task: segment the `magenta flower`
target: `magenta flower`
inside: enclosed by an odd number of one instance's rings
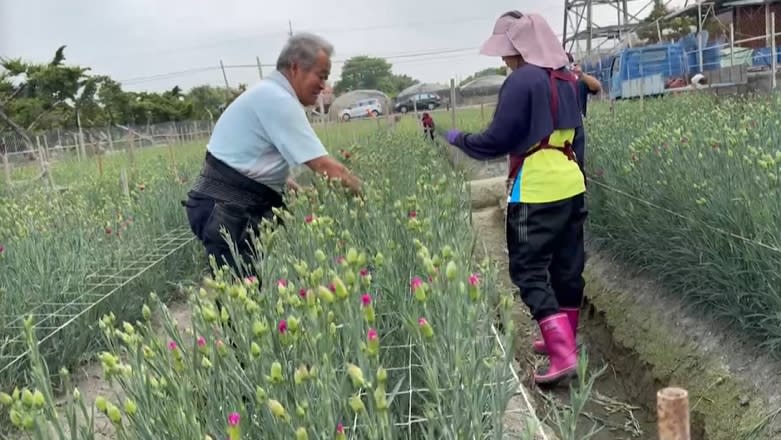
[[[333,283],[329,283],[328,287],[330,291],[335,293],[336,289],[336,285],[332,282]]]
[[[479,284],[480,280],[480,274],[474,273],[469,276],[468,281],[471,286],[476,286]]]
[[[172,351],[176,350],[178,346],[177,347],[177,343],[173,340],[170,340],[168,344],[168,349]]]
[[[340,422],[339,422],[336,427],[336,433],[341,435],[345,434],[345,432],[343,424]]]
[[[285,279],[279,279],[277,282],[278,287],[287,287],[288,283],[289,282]]]
[[[307,291],[305,288],[301,288],[299,291],[299,295],[302,299],[306,299],[307,295]]]
[[[314,219],[314,215],[310,214],[305,217],[305,221],[307,224],[311,224],[312,223]]]
[[[335,261],[337,265],[342,265],[345,261],[345,257],[343,256],[340,256],[336,257]]]
[[[4,253],[5,249],[3,245],[0,245],[0,255]]]
[[[202,336],[199,336],[197,340],[197,345],[200,347],[205,347],[206,343],[207,343],[206,339]]]
[[[416,218],[417,216],[417,214],[415,210],[412,210],[408,212],[408,217],[411,218]]]
[[[279,321],[278,328],[279,333],[283,334],[286,333],[286,332],[288,328],[286,320],[285,321],[284,319]]]
[[[232,427],[238,426],[240,422],[240,414],[237,412],[233,412],[229,414],[228,419],[228,425]]]
[[[256,283],[257,281],[257,277],[255,276],[249,276],[245,278],[245,283],[250,285]]]
[[[366,268],[362,268],[360,271],[360,275],[361,277],[365,277],[369,275],[369,270]]]
[[[378,333],[376,329],[372,328],[370,328],[367,333],[367,339],[370,341],[376,341],[378,338]]]
[[[428,323],[425,317],[420,317],[418,321],[419,326],[422,326],[420,327],[427,325]]]
[[[423,282],[421,278],[416,276],[411,280],[410,285],[411,288],[413,292],[415,291],[423,285]]]
[[[372,298],[370,294],[366,293],[362,295],[361,300],[363,306],[366,307],[372,304]]]

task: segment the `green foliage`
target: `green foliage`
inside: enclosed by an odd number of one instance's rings
[[[659,37],[660,31],[663,41],[679,40],[697,30],[697,22],[696,9],[693,16],[691,12],[669,19],[662,19],[673,11],[662,2],[657,2],[647,17],[641,22],[641,26],[637,32],[638,38],[652,44],[660,42]],[[706,19],[703,24],[703,29],[707,31],[711,37],[722,34],[726,31],[726,27],[719,22],[718,20],[711,16]],[[658,27],[655,21],[659,20]]]
[[[710,95],[690,95],[618,104],[614,114],[598,104],[588,118],[586,166],[592,180],[589,186],[590,233],[619,258],[650,273],[677,296],[685,299],[703,313],[730,321],[738,328],[756,337],[760,343],[777,353],[781,353],[781,236],[781,154],[777,132],[781,121],[781,95],[717,98]]]
[[[338,94],[354,90],[363,89],[379,90],[391,96],[395,96],[401,91],[418,82],[406,75],[396,75],[392,73],[392,65],[385,59],[366,56],[356,56],[346,61],[342,69],[341,79],[334,85],[334,92]]]
[[[192,291],[188,301],[194,316],[189,331],[179,328],[156,295],[144,309],[137,303],[138,322],[108,312],[89,333],[102,336],[109,349],[100,356],[105,378],[122,389],[122,396],[106,395],[95,400],[95,407],[114,423],[118,439],[157,439],[162,432],[173,438],[211,439],[322,438],[359,438],[376,439],[417,438],[500,438],[504,410],[517,385],[512,380],[511,351],[502,352],[490,327],[495,319],[500,320],[507,333],[499,336],[508,348],[513,336],[510,312],[512,298],[498,289],[495,265],[474,263],[468,212],[471,201],[462,175],[453,170],[438,151],[414,132],[377,133],[351,147],[349,165],[367,182],[365,199],[350,198],[339,184],[316,179],[313,188],[288,199],[288,210],[281,214],[286,226],[264,231],[254,242],[264,251],[259,280],[219,274]],[[44,364],[34,349],[31,358],[35,389],[0,395],[14,425],[39,439],[50,422],[54,433],[64,429],[55,414]],[[92,437],[90,425],[75,419],[76,410],[93,406],[73,392],[68,395],[65,411],[75,440]],[[29,345],[37,337],[28,323],[24,334]],[[162,337],[151,328],[156,317],[162,322]]]
[[[506,67],[498,67],[496,68],[487,68],[468,76],[459,82],[458,86],[460,87],[482,76],[497,75],[506,76]]]
[[[76,114],[78,110],[82,128],[105,127],[110,124],[151,124],[192,119],[205,120],[216,119],[229,101],[233,99],[246,89],[246,84],[226,93],[224,88],[208,86],[199,86],[186,93],[178,85],[163,93],[124,91],[120,83],[106,75],[90,75],[90,68],[65,64],[65,46],[61,46],[49,63],[33,63],[14,58],[0,59],[0,108],[10,119],[24,130],[31,131],[54,129],[77,129],[78,122]],[[0,133],[11,129],[0,124]]]

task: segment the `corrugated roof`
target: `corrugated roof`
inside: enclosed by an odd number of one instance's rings
[[[777,0],[730,0],[728,1],[724,1],[717,5],[720,7],[725,7],[748,6],[754,6],[766,4],[774,4],[780,2]]]

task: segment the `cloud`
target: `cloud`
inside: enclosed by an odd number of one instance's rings
[[[563,1],[505,0],[482,0],[478,2],[456,2],[452,0],[395,0],[391,1],[343,0],[328,2],[317,0],[297,0],[287,3],[264,0],[102,0],[0,0],[0,55],[43,61],[49,60],[58,46],[67,43],[66,56],[69,62],[92,67],[96,73],[108,74],[119,80],[130,80],[125,87],[132,90],[164,90],[177,85],[186,89],[202,83],[223,84],[220,59],[228,66],[227,73],[231,85],[256,82],[259,77],[255,59],[259,57],[264,64],[273,65],[287,36],[289,19],[294,31],[305,30],[320,33],[335,44],[337,60],[360,54],[380,56],[474,48],[455,53],[415,57],[391,58],[395,71],[426,81],[448,82],[450,77],[464,77],[480,69],[501,65],[501,60],[480,56],[476,49],[490,33],[496,16],[510,9],[536,11],[545,16],[557,32],[561,32],[563,19]],[[599,17],[616,17],[610,9],[601,8],[594,13]],[[336,80],[340,70],[336,62],[332,79]]]

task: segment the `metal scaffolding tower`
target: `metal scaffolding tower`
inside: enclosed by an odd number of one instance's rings
[[[583,52],[590,54],[608,41],[621,41],[627,33],[631,33],[641,21],[645,17],[652,11],[654,5],[662,2],[658,0],[565,0],[563,42],[565,50],[572,53]],[[616,22],[612,24],[596,18],[595,11],[600,12],[600,17],[606,17],[609,10],[616,12]],[[629,9],[629,3],[639,8],[633,14]],[[595,46],[595,40],[600,40],[599,44]]]

